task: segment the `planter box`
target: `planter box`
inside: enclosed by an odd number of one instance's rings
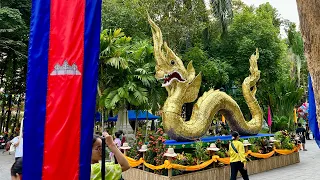
[[[224,167],[208,169],[209,170],[198,171],[191,173],[171,177],[159,175],[153,173],[140,170],[135,168],[131,168],[131,169],[123,173],[123,178],[126,180],[230,180],[230,166],[224,166]],[[297,152],[287,155],[275,156],[267,159],[263,159],[251,161],[247,163],[248,171],[249,175],[255,174],[282,167],[294,164],[300,162],[299,152]]]

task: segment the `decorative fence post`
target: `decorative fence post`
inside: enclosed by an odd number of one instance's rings
[[[173,157],[176,157],[177,155],[174,151],[174,149],[172,148],[168,148],[167,152],[163,155],[167,157],[169,162],[171,163],[173,159]],[[170,169],[172,168],[168,169],[168,177],[172,177],[172,169]]]
[[[253,144],[250,144],[248,140],[244,140],[243,143],[243,144],[245,148],[245,153],[247,153],[249,149],[249,146]]]
[[[131,149],[131,147],[129,147],[128,143],[123,143],[123,146],[119,148],[123,150],[124,150],[124,155],[127,156],[127,150]]]
[[[142,145],[141,149],[138,151],[143,153],[143,160],[145,160],[145,154],[148,149],[147,150],[147,145]],[[145,166],[143,162],[143,171],[145,171]]]
[[[206,149],[210,152],[210,156],[213,157],[214,156],[216,151],[219,151],[219,148],[217,148],[215,143],[211,143],[210,145],[211,146]],[[215,164],[213,161],[213,166],[215,169]]]

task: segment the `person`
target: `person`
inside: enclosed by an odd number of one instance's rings
[[[122,133],[119,131],[115,133],[115,137],[114,142],[117,146],[119,149],[121,146]]]
[[[116,131],[115,135],[114,143],[118,149],[119,148],[121,147],[121,139],[120,141],[121,137],[121,132],[118,131],[117,133]],[[117,164],[117,160],[115,159],[114,158],[114,154],[115,153],[111,152],[109,154],[109,159],[113,161],[115,161],[116,165]]]
[[[310,130],[308,123],[307,122],[305,128],[306,126],[306,138],[307,140],[311,140],[310,137],[310,132],[309,134]]]
[[[122,137],[121,140],[121,147],[125,141],[126,143],[126,138],[124,132],[121,130],[117,131],[120,133]]]
[[[17,161],[18,159],[23,157],[23,136],[21,135],[22,136],[17,136],[10,141],[10,143],[13,143],[15,148],[15,160]]]
[[[6,130],[4,137],[5,143],[7,142],[9,138],[8,133]]]
[[[14,180],[22,180],[22,158],[21,158],[16,161],[14,163],[11,168],[11,179]]]
[[[230,180],[236,180],[238,172],[239,170],[244,180],[249,180],[248,174],[247,171],[246,159],[245,155],[245,151],[243,143],[239,141],[239,136],[238,132],[235,131],[231,133],[233,141],[230,142],[229,147],[230,162],[231,170],[231,176]]]
[[[305,139],[306,135],[306,129],[302,127],[302,124],[300,123],[298,123],[298,128],[296,129],[296,133],[300,140],[302,144],[303,150],[303,151],[307,151],[306,147],[305,149],[306,137]]]
[[[124,156],[117,147],[114,143],[114,142],[111,136],[106,132],[104,132],[103,135],[105,138],[105,142],[102,142],[102,141],[99,136],[94,135],[93,140],[92,148],[91,169],[91,176],[90,180],[101,180],[101,163],[98,162],[101,161],[102,155],[102,143],[106,143],[106,144],[109,149],[115,156],[119,164],[116,164],[108,162],[105,163],[105,180],[119,180],[121,177],[121,173],[129,169],[130,167],[128,162]]]

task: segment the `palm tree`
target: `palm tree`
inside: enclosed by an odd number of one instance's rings
[[[293,110],[298,103],[300,102],[304,92],[303,88],[299,87],[296,86],[296,81],[292,79],[285,79],[281,81],[280,81],[275,84],[273,89],[271,89],[272,93],[269,93],[270,105],[273,111],[273,114],[279,117],[287,117],[288,121],[288,128],[293,127]]]
[[[133,43],[131,42],[131,38],[125,36],[121,29],[114,30],[116,31],[104,30],[101,34],[101,44],[99,80],[99,88],[101,93],[100,102],[100,107],[104,106],[107,110],[111,110],[115,112],[119,112],[119,119],[126,115],[126,109],[129,105],[137,107],[148,106],[151,102],[155,102],[149,100],[150,95],[155,91],[147,91],[152,90],[156,82],[154,75],[154,70],[155,62],[153,58],[153,48],[150,42],[146,41],[140,41]],[[150,98],[151,100],[158,98]]]

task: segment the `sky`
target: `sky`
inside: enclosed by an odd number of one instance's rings
[[[284,18],[296,23],[298,26],[299,24],[299,18],[297,9],[296,0],[242,0],[245,4],[250,5],[258,6],[261,4],[268,2],[274,7],[277,9],[280,15],[280,17]]]

